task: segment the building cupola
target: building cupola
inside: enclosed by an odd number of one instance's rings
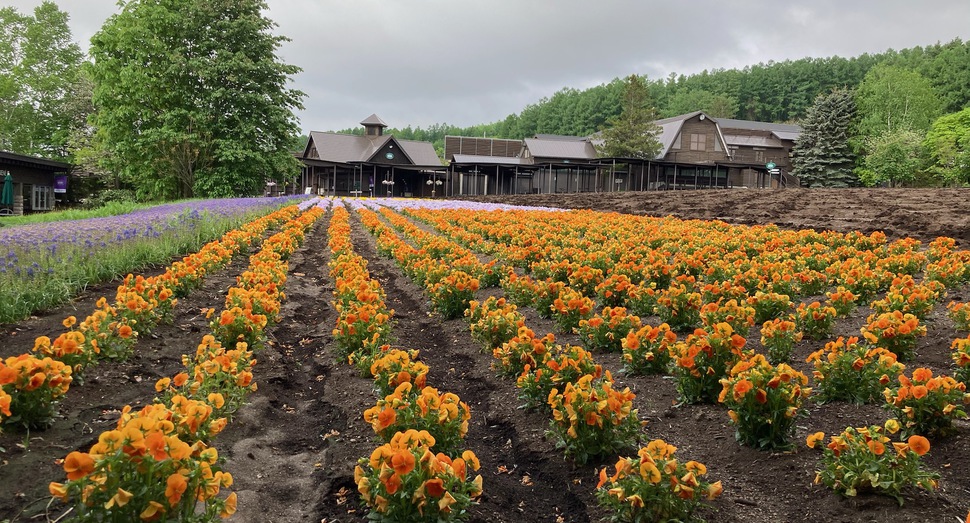
[[[361,122],[360,123],[365,129],[365,135],[369,137],[383,136],[383,131],[388,125],[380,119],[376,114],[372,114]]]

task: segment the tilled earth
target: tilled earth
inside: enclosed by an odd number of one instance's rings
[[[214,443],[234,476],[240,504],[233,522],[365,522],[353,480],[353,466],[380,444],[361,415],[375,400],[371,382],[336,357],[330,334],[337,316],[330,303],[333,284],[327,273],[328,254],[326,233],[329,217],[322,218],[307,236],[307,242],[291,258],[282,321],[270,330],[270,344],[258,355],[254,375],[259,387]],[[406,279],[394,262],[377,257],[374,243],[352,212],[352,241],[388,294],[388,307],[395,309],[395,347],[419,349],[430,370],[428,384],[457,394],[471,406],[472,417],[466,443],[480,457],[485,492],[468,519],[475,522],[584,522],[607,518],[592,496],[598,469],[616,460],[574,467],[545,435],[547,415],[520,409],[514,383],[490,371],[491,358],[471,339],[464,320],[444,320],[432,311],[421,289]],[[622,374],[619,354],[599,353],[596,360],[635,392],[646,439],[661,438],[678,447],[678,456],[707,464],[710,481],[722,480],[725,494],[697,515],[711,522],[952,521],[966,517],[970,502],[970,424],[959,421],[959,434],[935,444],[924,461],[942,476],[936,492],[909,491],[903,508],[890,498],[868,495],[846,500],[813,483],[820,454],[801,446],[792,453],[767,453],[739,446],[723,407],[708,405],[678,406],[675,382],[665,377],[629,377]],[[60,517],[65,507],[48,501],[47,482],[65,479],[57,460],[76,448],[86,450],[102,431],[114,425],[119,409],[126,404],[140,406],[152,400],[155,380],[180,371],[180,355],[193,352],[208,327],[201,309],[222,306],[225,293],[247,262],[241,256],[226,271],[208,277],[203,287],[178,303],[175,320],[139,341],[136,355],[124,363],[103,363],[89,370],[85,385],[73,387],[60,406],[61,418],[47,431],[27,434],[8,431],[0,436],[0,521],[43,521]],[[683,218],[716,218],[739,223],[775,222],[783,226],[865,231],[892,227],[893,236],[910,235],[928,241],[939,235],[955,236],[965,248],[970,237],[964,191],[930,193],[923,191],[861,190],[843,200],[837,191],[745,191],[741,190],[611,195],[542,195],[529,198],[504,198],[506,203],[590,208],[640,214],[674,214]],[[61,332],[60,321],[69,314],[87,315],[98,297],[113,294],[116,282],[92,288],[66,306],[15,325],[1,326],[0,356],[28,351],[36,336]],[[888,415],[882,408],[836,403],[810,407],[811,414],[799,424],[796,440],[816,431],[837,432],[846,427],[883,422]],[[946,315],[937,310],[928,320],[929,334],[919,345],[916,365],[931,367],[935,373],[950,371],[949,342],[958,335]],[[856,335],[869,310],[862,308],[836,325],[836,335]],[[810,372],[804,358],[822,344],[803,340],[792,359],[799,370]],[[526,308],[527,324],[539,334],[555,331],[553,324]],[[950,293],[948,299],[968,301],[970,293],[965,287]],[[769,204],[787,211],[761,216],[756,209]],[[579,343],[575,336],[556,333],[559,343]],[[757,330],[752,330],[748,346],[759,349]],[[483,289],[480,297],[502,292],[498,289]],[[878,217],[891,204],[892,216]],[[820,214],[812,223],[809,208]]]

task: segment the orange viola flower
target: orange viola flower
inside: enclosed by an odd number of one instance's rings
[[[174,507],[180,500],[188,485],[186,478],[181,474],[176,473],[171,475],[170,475],[166,482],[166,489],[165,494],[170,506]]]
[[[415,463],[414,455],[408,450],[400,450],[391,456],[391,465],[395,472],[400,475],[405,475],[409,473],[414,469]]]
[[[121,338],[126,339],[130,337],[133,333],[133,329],[128,325],[122,325],[118,330],[118,334]]]
[[[69,454],[65,459],[63,466],[69,480],[75,480],[81,478],[94,471],[95,463],[92,457],[88,454],[75,451]]]
[[[925,437],[918,435],[914,435],[909,438],[907,442],[910,449],[920,456],[925,455],[930,449],[930,445],[929,441]]]

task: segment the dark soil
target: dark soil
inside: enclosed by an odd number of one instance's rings
[[[337,316],[332,307],[325,216],[307,236],[307,243],[292,256],[281,322],[271,329],[269,345],[258,354],[254,375],[259,387],[215,442],[235,480],[240,509],[230,521],[259,522],[345,522],[365,520],[353,480],[356,459],[367,456],[379,443],[361,414],[376,401],[370,382],[337,358],[330,334]],[[378,258],[373,241],[352,214],[354,246],[369,260],[369,269],[387,291],[388,306],[395,310],[395,347],[421,349],[421,359],[431,367],[428,384],[457,394],[471,406],[472,416],[466,443],[480,457],[485,492],[469,518],[475,522],[597,522],[606,517],[593,498],[597,470],[615,459],[578,467],[566,461],[545,434],[548,416],[520,409],[513,380],[497,377],[489,368],[492,360],[469,335],[464,320],[444,320],[432,311],[423,293],[389,260]],[[676,386],[668,377],[625,377],[618,354],[599,353],[595,358],[624,385],[634,389],[646,439],[661,438],[678,447],[678,456],[707,464],[710,481],[722,480],[725,494],[698,515],[709,521],[771,522],[962,521],[970,506],[970,423],[959,422],[959,434],[935,444],[924,461],[942,476],[936,492],[910,491],[902,509],[890,498],[868,495],[846,500],[813,483],[820,454],[803,447],[791,453],[767,453],[739,446],[722,406],[677,406]],[[86,384],[72,388],[60,406],[61,417],[50,430],[27,435],[9,430],[0,437],[0,520],[31,521],[57,518],[65,509],[57,503],[48,505],[47,482],[65,479],[58,460],[74,449],[88,449],[99,433],[114,425],[121,406],[146,404],[154,395],[154,380],[179,372],[181,354],[192,352],[208,328],[200,309],[223,306],[224,293],[247,262],[242,256],[225,271],[208,277],[204,286],[179,302],[173,324],[159,326],[152,337],[140,340],[135,357],[124,363],[104,362],[88,370]],[[892,236],[911,235],[927,242],[940,234],[955,237],[966,247],[970,237],[964,191],[853,191],[845,197],[837,191],[735,191],[505,197],[505,203],[582,207],[640,214],[674,214],[683,218],[718,218],[737,223],[774,222],[784,226],[867,231],[892,222]],[[70,305],[0,331],[0,356],[28,351],[36,335],[61,333],[60,321],[69,314],[87,315],[100,295],[113,295],[115,282],[90,291]],[[836,403],[810,407],[811,415],[801,422],[795,439],[820,430],[830,434],[851,426],[883,422],[888,416],[880,407]],[[937,310],[928,321],[930,335],[922,340],[914,366],[928,366],[936,372],[950,371],[949,342],[958,335],[946,315]],[[861,309],[837,324],[836,335],[855,335],[869,310]],[[803,340],[793,358],[800,371],[810,370],[803,359],[823,343]],[[553,324],[526,309],[527,323],[536,333],[554,332]],[[967,301],[970,289],[952,291],[947,299]],[[577,343],[575,336],[556,333],[559,343]],[[759,349],[754,329],[748,343]],[[501,291],[486,288],[481,297]]]

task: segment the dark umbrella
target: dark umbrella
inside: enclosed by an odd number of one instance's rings
[[[0,193],[0,205],[11,206],[13,205],[13,180],[11,175],[7,173],[4,179],[2,193]]]

